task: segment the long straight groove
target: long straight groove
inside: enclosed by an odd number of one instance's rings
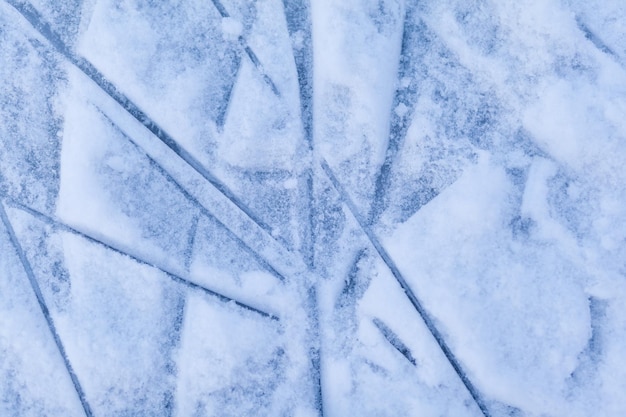
[[[239,39],[240,44],[242,44],[245,52],[257,70],[261,75],[265,83],[268,84],[273,93],[278,97],[280,97],[280,93],[277,87],[273,81],[265,71],[263,66],[257,56],[251,48],[246,43],[242,36]]]
[[[244,38],[240,35],[239,40],[240,45],[243,47],[245,52],[248,56],[253,64],[259,72],[264,80],[270,87],[272,91],[276,96],[280,97],[280,93],[278,89],[273,81],[265,71],[262,65],[257,56],[254,52],[247,44]],[[223,18],[229,18],[230,15],[223,4],[218,0],[212,0],[213,5],[218,11]]]
[[[485,417],[489,417],[489,413],[479,393],[467,376],[460,363],[447,344],[443,336],[434,323],[432,319],[420,302],[387,252],[376,237],[370,227],[365,221],[348,195],[343,187],[339,182],[325,160],[322,160],[322,168],[326,174],[369,240],[391,272],[422,319],[447,359],[467,389]]]
[[[218,0],[212,0],[212,2],[214,6],[218,11],[223,18],[227,18],[230,17],[230,16],[223,4]]]
[[[395,93],[391,111],[388,142],[384,160],[376,177],[374,195],[368,218],[368,224],[374,225],[389,205],[388,189],[391,178],[391,172],[399,151],[405,139],[414,112],[415,102],[417,98],[417,92],[413,77],[408,78],[412,80],[406,85],[402,85],[402,81],[411,69],[414,57],[410,48],[415,48],[416,43],[412,37],[417,32],[412,9],[410,7],[405,13],[398,76],[399,84]],[[407,112],[400,114],[396,113],[396,108],[400,105],[406,106]]]
[[[224,127],[231,103],[233,98],[233,94],[241,68],[241,57],[239,53],[237,53],[234,58],[236,62],[235,64],[236,70],[232,82],[228,85],[222,102],[218,106],[218,110],[217,115],[215,120],[217,128],[219,132],[223,133]]]
[[[319,301],[317,291],[317,286],[313,285],[308,290],[308,302],[310,303],[309,310],[311,325],[312,329],[314,329],[313,336],[317,336],[317,340],[312,343],[309,353],[314,381],[316,382],[314,403],[319,413],[320,417],[324,417],[324,405],[321,378],[322,380],[322,370],[321,363],[322,355],[320,329],[319,310]]]
[[[239,301],[184,278],[174,273],[169,271],[164,267],[154,264],[115,246],[74,228],[58,220],[52,218],[32,208],[26,206],[6,197],[6,202],[10,205],[25,212],[58,229],[85,239],[90,242],[114,252],[120,255],[125,256],[140,264],[154,268],[160,271],[173,281],[190,288],[200,291],[225,303],[232,303],[243,309],[250,311],[275,321],[279,320],[277,316],[266,312]]]
[[[93,413],[80,383],[71,364],[48,308],[40,288],[27,258],[18,240],[4,208],[4,204],[0,201],[0,215],[7,231],[24,269],[43,315],[67,370],[71,379],[84,411],[87,417],[92,417]]]
[[[360,249],[352,260],[350,269],[348,272],[343,290],[342,289],[341,297],[347,297],[354,298],[356,294],[356,290],[359,273],[359,264],[361,260],[365,258],[367,254],[367,249],[363,248],[365,249]]]
[[[172,176],[164,167],[155,160],[139,145],[129,136],[112,120],[100,109],[96,107],[98,111],[109,124],[147,158],[152,166],[169,182],[182,193],[184,197],[196,207],[200,212],[226,231],[229,237],[233,239],[263,267],[282,282],[286,281],[285,277],[280,273],[264,258],[250,247],[229,228],[217,218],[193,196],[177,181]]]
[[[310,14],[310,5],[307,0],[283,0],[283,5],[289,33],[290,37],[295,41],[294,45],[292,49],[298,77],[301,117],[305,138],[309,150],[313,150],[313,84],[312,63],[313,57]]]
[[[186,271],[189,273],[192,260],[193,252],[197,235],[198,226],[200,221],[200,214],[195,214],[192,219],[192,223],[188,233],[187,244],[185,251],[185,259],[184,263]]]
[[[216,189],[229,200],[245,215],[272,237],[272,228],[257,216],[253,212],[245,203],[234,194],[230,188],[211,173],[195,158],[175,141],[173,137],[162,128],[133,102],[109,81],[87,60],[72,53],[59,37],[51,28],[49,24],[42,19],[39,13],[32,5],[14,0],[4,0],[14,8],[60,53],[71,63],[87,76],[128,113],[150,131],[156,137],[167,146],[180,158],[204,178]]]
[[[292,52],[297,73],[300,104],[300,117],[302,125],[304,140],[298,155],[301,160],[307,161],[304,169],[299,173],[300,195],[301,206],[300,213],[300,233],[302,240],[300,250],[310,271],[315,271],[317,262],[316,255],[317,206],[315,198],[315,172],[313,164],[314,145],[313,130],[313,74],[312,26],[309,0],[283,0],[283,7],[289,35],[293,42]],[[317,293],[317,282],[309,289],[312,299],[309,313],[314,335],[317,339],[316,344],[311,350],[310,354],[316,386],[316,405],[320,416],[324,417],[324,406],[321,359],[322,353],[322,341],[319,316],[320,308]]]

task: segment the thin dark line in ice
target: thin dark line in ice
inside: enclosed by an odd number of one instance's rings
[[[609,55],[613,56],[615,58],[619,59],[616,53],[601,40],[584,22],[581,17],[577,15],[575,18],[577,26],[583,33],[586,38],[598,49],[602,52]]]
[[[173,281],[185,286],[204,293],[224,303],[232,303],[245,310],[255,313],[272,320],[278,321],[279,317],[239,301],[203,286],[170,271],[167,268],[145,260],[138,255],[134,255],[123,249],[118,247],[113,243],[106,242],[70,226],[63,222],[22,204],[12,199],[6,198],[6,203],[31,215],[37,218],[43,222],[60,230],[80,237],[90,242],[114,252],[120,255],[125,256],[142,265],[151,267],[160,271]]]
[[[0,202],[0,215],[14,247],[18,255],[36,298],[45,320],[71,379],[75,390],[78,396],[86,416],[92,417],[93,414],[82,387],[74,370],[69,359],[62,341],[59,335],[36,278],[24,251],[18,240],[14,230],[4,208],[4,203]]]
[[[381,320],[375,317],[373,320],[374,325],[378,328],[381,333],[386,340],[413,365],[416,366],[417,364],[410,350],[395,333]]]
[[[306,166],[299,174],[298,183],[305,189],[300,188],[299,201],[300,234],[302,239],[300,250],[307,266],[311,272],[316,270],[316,254],[317,230],[315,222],[317,207],[315,199],[315,176],[312,156],[314,152],[313,131],[313,99],[312,48],[310,6],[309,0],[283,0],[283,8],[290,38],[292,42],[292,51],[297,73],[300,104],[300,117],[303,129],[304,143],[300,149],[298,157],[305,162]],[[324,407],[321,368],[321,335],[319,317],[319,308],[316,283],[309,290],[314,302],[309,309],[309,313],[312,317],[313,335],[317,340],[310,353],[316,387],[316,406],[320,416],[324,416]]]
[[[392,169],[406,136],[414,110],[417,93],[414,81],[409,81],[409,85],[402,85],[403,79],[411,72],[414,56],[411,50],[416,47],[412,37],[417,32],[412,7],[405,12],[399,67],[398,72],[398,85],[394,97],[390,116],[389,137],[384,160],[376,177],[374,195],[367,220],[369,225],[375,224],[389,205],[388,188],[389,190]],[[406,111],[398,114],[397,109],[402,105],[406,107]]]
[[[187,303],[185,292],[182,292],[176,306],[176,314],[173,328],[171,334],[171,351],[166,366],[167,371],[174,381],[176,381],[178,375],[178,371],[173,353],[173,351],[180,349],[182,338],[182,332]],[[167,413],[166,415],[170,417],[175,415],[176,401],[176,395],[178,390],[174,387],[174,389],[169,389],[165,394],[165,408]]]
[[[230,16],[224,5],[218,0],[212,0],[212,2],[215,7],[223,18],[227,18],[230,17]]]
[[[408,284],[393,260],[389,255],[375,235],[369,224],[364,219],[361,215],[343,187],[339,182],[325,160],[322,160],[322,168],[332,183],[335,188],[369,240],[391,272],[433,336],[446,358],[467,389],[485,417],[489,417],[489,413],[484,403],[480,394],[468,377],[461,364],[447,344],[441,332],[438,330],[429,314],[418,299]]]
[[[309,317],[313,331],[313,335],[315,339],[309,350],[309,355],[311,363],[313,378],[315,382],[314,402],[320,417],[323,417],[324,413],[324,407],[321,378],[321,357],[322,353],[320,332],[319,311],[319,304],[316,286],[311,286],[308,290],[308,302],[310,305],[308,309]]]
[[[292,43],[292,52],[298,76],[298,85],[300,105],[300,117],[303,129],[304,139],[304,146],[300,152],[303,159],[309,161],[307,168],[300,173],[301,178],[300,183],[305,186],[302,198],[306,202],[302,204],[303,212],[301,226],[303,230],[303,245],[301,249],[306,262],[310,269],[314,269],[315,261],[314,247],[315,241],[313,219],[315,215],[314,188],[313,180],[314,176],[310,157],[314,150],[313,135],[313,86],[312,63],[312,51],[310,6],[307,0],[297,0],[291,1],[283,0],[283,7],[288,30]]]
[[[247,43],[243,36],[239,36],[238,41],[241,46],[255,67],[259,72],[264,80],[268,85],[276,96],[280,97],[280,92],[273,81],[265,71],[264,67],[260,61],[257,56]],[[213,4],[218,11],[222,18],[230,18],[230,15],[223,4],[218,0],[212,0]]]
[[[217,116],[215,121],[217,128],[219,132],[223,132],[224,127],[230,106],[231,105],[233,92],[241,69],[241,58],[239,53],[235,54],[236,65],[235,63],[236,69],[235,75],[233,78],[228,87],[223,100],[218,106],[218,111]]]
[[[273,81],[266,72],[262,64],[255,53],[247,44],[244,38],[240,36],[239,39],[239,44],[243,47],[246,54],[262,77],[265,83],[270,87],[272,91],[277,97],[281,96],[280,92],[277,87]]]
[[[314,189],[312,170],[310,168],[304,170],[301,174],[304,179],[299,182],[304,183],[305,188],[304,193],[306,195],[299,197],[305,200],[300,216],[301,217],[300,232],[302,237],[301,252],[307,266],[312,272],[315,268],[315,247],[316,237],[314,220],[315,216]]]
[[[347,295],[345,296],[355,297],[357,281],[359,270],[359,262],[367,256],[367,249],[363,248],[358,251],[353,260],[351,264],[350,270],[348,272],[347,277],[344,288],[341,293]]]
[[[4,0],[10,5],[16,9],[41,35],[49,41],[51,45],[69,61],[87,76],[128,113],[139,122],[168,147],[180,158],[204,178],[216,189],[229,200],[247,217],[255,223],[273,239],[271,227],[257,216],[240,198],[236,196],[230,188],[216,177],[185,149],[176,142],[173,137],[169,134],[125,95],[87,60],[72,53],[52,29],[48,23],[44,21],[39,13],[32,5],[12,0]]]
[[[195,213],[192,219],[192,224],[190,228],[188,233],[187,246],[185,250],[185,262],[184,262],[187,272],[189,272],[192,260],[193,252],[194,247],[197,234],[198,225],[200,220],[200,215]]]
[[[226,231],[229,237],[235,240],[239,246],[256,260],[264,268],[282,282],[286,281],[285,277],[280,273],[264,258],[250,247],[229,228],[217,218],[193,196],[160,164],[155,160],[138,144],[128,135],[112,120],[99,108],[95,107],[105,120],[121,135],[141,152],[148,160],[153,167],[169,182],[182,193],[184,197],[196,207],[200,212]]]
[[[294,59],[298,76],[301,118],[303,124],[305,139],[310,150],[313,150],[313,86],[312,63],[313,58],[311,32],[310,6],[307,0],[283,0],[283,6],[288,29],[291,40]]]

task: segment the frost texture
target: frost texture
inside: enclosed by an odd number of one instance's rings
[[[0,13],[0,415],[21,416],[525,416],[620,416],[626,414],[625,328],[626,276],[626,53],[625,10],[620,1],[549,0],[545,1],[257,0],[209,1],[87,0],[1,0]]]

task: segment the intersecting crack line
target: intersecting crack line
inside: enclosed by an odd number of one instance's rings
[[[96,84],[101,89],[170,149],[187,164],[191,167],[232,203],[248,218],[267,233],[273,241],[277,239],[272,235],[272,228],[260,218],[223,182],[215,176],[199,161],[188,151],[184,148],[168,133],[103,75],[88,60],[73,53],[69,49],[60,38],[42,18],[40,14],[31,4],[12,0],[5,0],[5,2],[14,8],[23,17],[62,55]]]
[[[9,197],[5,197],[5,202],[14,207],[27,213],[39,219],[45,223],[65,232],[81,237],[91,242],[123,256],[126,256],[138,263],[156,269],[160,271],[173,281],[185,286],[204,293],[227,304],[232,303],[241,308],[260,315],[275,321],[279,320],[278,316],[262,310],[228,296],[222,294],[203,285],[198,284],[190,280],[168,270],[167,268],[146,260],[123,249],[116,246],[114,243],[106,242],[87,233],[81,231],[57,219],[51,217],[37,210],[22,204],[14,200]]]
[[[12,244],[17,253],[37,300],[39,306],[59,352],[81,403],[83,409],[87,417],[92,417],[93,414],[82,387],[72,366],[53,320],[31,266],[17,237],[10,221],[6,213],[3,202],[0,202],[0,216],[9,235]]]
[[[304,167],[298,174],[298,178],[300,186],[300,198],[303,202],[300,206],[300,233],[302,240],[300,251],[310,272],[316,275],[316,280],[310,283],[308,290],[309,298],[307,307],[313,342],[309,354],[315,386],[315,404],[319,416],[323,417],[325,413],[324,404],[322,368],[323,342],[321,335],[319,284],[319,277],[316,273],[317,258],[316,253],[316,226],[314,220],[317,216],[318,207],[315,196],[315,184],[314,155],[315,151],[313,133],[313,105],[312,42],[311,38],[312,26],[309,0],[283,0],[282,4],[287,27],[292,44],[292,53],[296,69],[297,75],[300,110],[300,119],[302,124],[304,144],[298,147],[297,157],[301,160]],[[298,46],[295,41],[297,37],[301,39]]]
[[[387,147],[384,160],[375,179],[375,189],[367,220],[370,225],[375,224],[389,205],[388,189],[391,178],[391,172],[400,149],[404,143],[411,119],[415,111],[416,94],[411,80],[408,85],[402,86],[402,80],[406,75],[407,70],[411,70],[411,62],[413,55],[409,48],[415,48],[409,36],[417,29],[414,21],[413,10],[410,6],[404,13],[403,31],[398,72],[399,84],[395,92],[392,106]],[[402,104],[406,107],[406,111],[403,115],[396,112],[396,107]]]
[[[271,265],[269,261],[251,248],[228,227],[213,215],[213,213],[203,205],[182,185],[167,172],[164,167],[153,158],[134,140],[101,109],[97,106],[94,107],[110,125],[148,159],[151,165],[191,203],[205,216],[212,220],[227,232],[228,236],[235,240],[240,246],[262,266],[283,283],[286,281],[286,278]]]
[[[341,184],[337,179],[326,161],[322,158],[321,162],[322,168],[353,216],[396,280],[413,306],[420,316],[443,353],[485,417],[491,417],[480,394],[468,377],[461,364],[449,347],[442,334],[435,325],[433,320],[416,296],[408,284],[397,266],[375,235],[373,231],[361,215],[345,190]]]
[[[256,54],[248,44],[243,36],[239,36],[238,39],[239,44],[243,49],[246,54],[257,70],[260,74],[264,81],[269,86],[272,91],[277,97],[282,96],[276,85],[271,78],[267,73],[264,68],[262,64],[258,58]],[[213,5],[218,11],[222,18],[230,18],[230,15],[224,5],[218,0],[212,0]]]

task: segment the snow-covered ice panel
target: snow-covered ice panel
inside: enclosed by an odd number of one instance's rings
[[[2,272],[0,280],[0,415],[13,416],[84,416],[80,402],[62,358],[38,304],[37,299],[15,249],[4,226],[0,225],[0,268]]]
[[[10,209],[8,213],[27,258],[30,263],[71,364],[85,392],[87,401],[95,414],[140,415],[162,415],[172,409],[174,402],[175,367],[172,359],[179,343],[179,331],[183,321],[185,297],[184,291],[160,271],[150,268],[68,232],[61,232],[20,210]]]
[[[278,324],[261,317],[249,315],[236,315],[233,311],[210,302],[204,296],[190,293],[187,299],[184,325],[182,331],[181,344],[176,359],[177,376],[176,415],[185,416],[262,416],[295,415],[304,402],[300,396],[303,382],[291,379],[289,352],[285,350],[285,343]]]
[[[88,27],[79,44],[78,52],[87,58],[109,79],[182,144],[207,156],[210,162],[217,122],[225,117],[232,88],[237,78],[242,57],[237,38],[232,38],[224,27],[220,13],[211,1],[173,2],[151,2],[130,0],[119,2],[103,0],[96,4]]]
[[[528,209],[548,211],[556,218],[554,224],[562,225],[576,237],[586,252],[586,268],[612,270],[611,274],[594,274],[599,282],[613,282],[608,276],[623,270],[623,260],[626,255],[626,228],[623,219],[626,214],[623,202],[626,197],[624,160],[626,149],[623,144],[626,137],[626,103],[624,99],[626,72],[610,60],[602,61],[599,57],[594,64],[594,75],[565,78],[543,77],[541,84],[542,94],[529,101],[523,112],[523,122],[535,141],[559,166],[536,171],[548,180],[546,191],[550,204],[542,209],[529,201]],[[545,235],[559,229],[547,224],[542,228]]]
[[[298,117],[298,113],[293,103],[283,101],[281,97],[276,97],[259,78],[254,66],[248,62],[243,62],[239,80],[233,91],[230,104],[232,113],[224,129],[224,133],[217,140],[217,148],[215,152],[222,164],[249,170],[289,170],[294,168],[294,157],[302,140],[301,127]]]
[[[513,195],[514,185],[503,168],[493,164],[488,155],[483,154],[475,167],[468,169],[456,183],[426,206],[384,240],[386,247],[427,309],[450,337],[450,346],[475,377],[475,384],[491,398],[535,414],[559,415],[579,412],[567,400],[567,385],[591,336],[589,303],[586,288],[590,278],[580,267],[577,248],[567,234],[552,233],[548,236],[542,235],[530,220],[515,237],[512,220],[520,207]],[[530,175],[526,188],[540,187],[547,179]],[[539,207],[542,201],[533,201],[533,207]]]
[[[58,107],[58,92],[65,89],[65,74],[62,63],[35,38],[27,38],[18,24],[20,19],[16,13],[4,13],[11,8],[4,6],[0,15],[0,109],[0,193],[5,194],[42,210],[53,210],[59,185],[60,132],[62,120]]]
[[[74,227],[101,237],[142,258],[177,271],[185,271],[189,265],[194,233],[200,211],[187,197],[176,183],[103,113],[91,103],[79,96],[67,99],[67,114],[64,125],[61,158],[62,165],[57,215]]]
[[[511,169],[527,172],[530,155],[539,155],[557,162],[556,173],[551,174],[549,197],[554,204],[549,209],[589,249],[588,262],[611,264],[614,271],[618,269],[615,259],[622,259],[624,247],[621,243],[624,231],[619,201],[623,199],[623,157],[624,123],[626,112],[623,100],[626,71],[619,62],[599,49],[580,28],[581,20],[592,22],[591,16],[602,17],[621,9],[614,3],[607,3],[606,7],[585,6],[576,2],[520,2],[510,6],[498,3],[448,1],[426,3],[423,15],[428,24],[458,57],[459,61],[484,85],[490,86],[501,105],[498,131],[501,137],[491,148],[494,157]],[[620,30],[607,22],[605,36],[620,34]]]

